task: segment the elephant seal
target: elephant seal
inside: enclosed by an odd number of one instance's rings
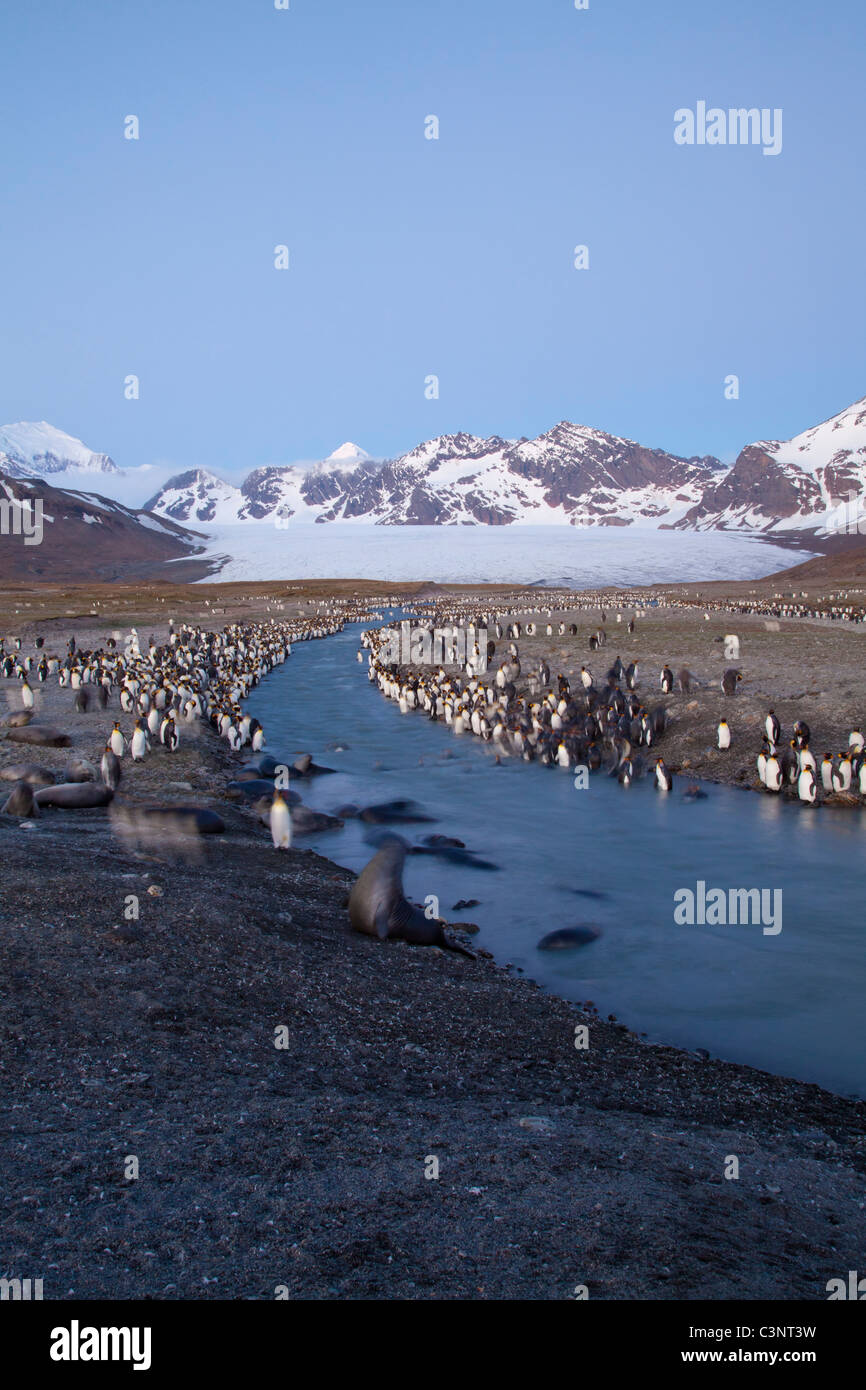
[[[28,782],[22,780],[17,783],[2,808],[2,813],[22,818],[27,818],[35,814],[37,810],[33,788]]]
[[[691,784],[686,788],[682,798],[685,801],[693,802],[702,799],[707,799],[708,794],[695,784]]]
[[[255,802],[262,797],[272,798],[274,793],[274,782],[264,778],[252,778],[243,780],[237,779],[229,782],[226,787],[226,795],[228,799],[236,802],[245,801]],[[298,804],[301,800],[300,794],[285,789],[282,794],[285,801],[289,804]]]
[[[310,753],[306,753],[298,757],[292,765],[290,770],[297,776],[305,777],[326,774],[332,774],[336,770],[314,763]]]
[[[537,944],[537,950],[557,950],[572,949],[590,944],[601,936],[600,930],[591,926],[578,926],[576,927],[559,929],[544,936]]]
[[[300,798],[295,793],[293,801],[289,802],[289,793],[280,793],[290,808],[291,835],[306,835],[343,827],[343,820],[314,810],[300,802]],[[273,803],[273,795],[260,797],[253,805],[252,809],[261,823],[267,828],[271,828],[271,811]]]
[[[21,710],[10,715],[6,722],[7,727],[11,728],[20,727],[25,727],[30,724],[33,718],[33,712],[30,710]]]
[[[372,805],[361,810],[360,819],[365,822],[373,824],[412,823],[431,822],[434,818],[423,813],[412,800],[398,799],[393,801]]]
[[[55,781],[54,772],[40,765],[23,763],[11,765],[0,770],[0,780],[13,782],[24,781],[33,786],[40,787],[53,785]]]
[[[412,845],[408,852],[414,855],[425,855],[439,858],[451,863],[485,871],[498,871],[500,867],[493,862],[477,857],[472,850],[452,848],[446,845],[429,846],[421,845]]]
[[[31,725],[11,729],[7,734],[7,739],[13,742],[33,745],[53,747],[68,747],[71,743],[70,736],[57,729],[41,725]]]
[[[95,780],[96,775],[96,771],[92,764],[84,759],[80,759],[73,762],[67,772],[67,780],[71,782],[86,782]]]
[[[441,919],[428,919],[422,911],[407,901],[403,893],[402,878],[406,847],[402,841],[392,838],[383,845],[362,871],[351,890],[348,903],[350,921],[355,931],[381,939],[400,939],[413,944],[437,945],[475,959],[474,954],[446,935]]]
[[[49,806],[63,808],[89,808],[106,806],[112,801],[114,793],[110,788],[87,782],[76,782],[59,784],[39,789],[34,797],[38,807]]]
[[[264,753],[254,759],[238,772],[236,780],[245,780],[251,776],[273,779],[279,766],[288,767],[286,762],[281,763],[270,754]]]
[[[293,833],[300,835],[309,834],[332,829],[342,828],[344,821],[338,817],[327,815],[326,813],[318,812],[303,804],[296,804],[291,807],[291,821]]]

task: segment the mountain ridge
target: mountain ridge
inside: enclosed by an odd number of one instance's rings
[[[843,533],[860,524],[861,500],[866,498],[866,396],[827,419],[786,441],[764,440],[744,447],[729,470],[676,525],[683,529],[734,529],[763,532],[813,531],[824,536]]]
[[[227,525],[267,521],[282,527],[298,521],[332,524],[509,526],[527,524],[733,530],[795,542],[798,536],[836,536],[866,530],[866,512],[861,519],[861,499],[866,503],[866,401],[866,397],[788,440],[763,439],[746,445],[729,468],[712,455],[681,456],[564,419],[531,440],[457,433],[433,436],[393,459],[374,459],[349,440],[318,464],[260,465],[235,484],[204,467],[188,469],[169,478],[140,509],[179,524]],[[53,476],[69,469],[119,474],[115,462],[45,422],[0,427],[0,472],[19,479]]]
[[[507,440],[499,436],[480,437],[463,432],[432,437],[395,459],[353,461],[352,466],[304,469],[291,465],[253,469],[238,487],[203,469],[170,478],[145,506],[180,522],[240,522],[249,520],[347,522],[387,525],[504,525],[524,523],[628,525],[638,516],[649,524],[677,518],[701,499],[704,488],[724,466],[713,456],[684,458],[588,427],[562,421],[535,439]]]

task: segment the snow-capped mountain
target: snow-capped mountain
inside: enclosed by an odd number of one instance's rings
[[[159,502],[159,514],[177,522],[196,521],[218,524],[236,521],[243,496],[239,488],[222,480],[207,469],[193,469],[174,476],[144,506],[145,511],[153,511]]]
[[[862,398],[833,417],[787,441],[761,441],[743,448],[730,472],[706,490],[700,501],[676,525],[701,529],[735,529],[766,532],[815,531],[822,535],[856,528],[862,498],[866,492],[866,398]]]
[[[94,452],[80,440],[45,422],[20,422],[0,427],[0,470],[10,477],[39,477],[64,472],[115,473],[121,471],[108,455]]]
[[[536,439],[511,441],[495,436],[483,438],[462,433],[429,439],[398,459],[375,463],[353,445],[345,445],[321,465],[305,470],[298,467],[259,468],[250,473],[238,491],[203,470],[170,479],[146,506],[177,521],[213,521],[223,524],[247,520],[375,523],[385,525],[480,524],[669,525],[695,505],[722,465],[712,457],[685,459],[589,428],[563,422]]]
[[[346,442],[319,464],[254,468],[239,486],[202,467],[172,476],[145,505],[146,509],[175,522],[218,526],[263,520],[282,527],[297,522],[411,525],[557,525],[655,528],[825,534],[857,528],[861,496],[866,509],[866,398],[785,443],[768,439],[747,446],[728,470],[712,456],[684,458],[566,420],[534,439],[511,440],[460,433],[432,438],[393,460],[374,460],[355,444]],[[25,478],[66,471],[118,472],[112,460],[44,423],[0,428],[0,469],[9,477]]]
[[[370,460],[370,455],[365,451],[355,444],[349,441],[344,443],[321,463],[315,466],[319,468],[324,468],[329,466],[341,469],[345,469]]]

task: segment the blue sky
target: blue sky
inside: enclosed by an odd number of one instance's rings
[[[228,476],[261,464],[323,457],[347,438],[384,457],[444,431],[533,436],[565,417],[685,454],[714,452],[727,459],[756,437],[788,437],[866,394],[863,232],[866,216],[863,86],[866,10],[861,0],[727,0],[723,6],[684,0],[595,0],[582,12],[569,0],[293,0],[287,13],[268,0],[7,0],[0,13],[3,220],[0,226],[0,422],[44,418],[113,456],[121,466],[210,467]],[[675,109],[712,105],[783,108],[783,151],[775,158],[754,147],[677,147],[673,139]],[[290,246],[290,270],[274,270],[275,245]],[[574,245],[589,246],[589,270],[573,269]],[[140,140],[124,140],[124,117],[139,116]],[[140,377],[140,400],[123,399],[127,374]],[[739,375],[740,399],[724,399],[727,374]],[[439,141],[424,139],[425,116],[440,119]],[[440,377],[439,400],[424,399],[427,375]]]

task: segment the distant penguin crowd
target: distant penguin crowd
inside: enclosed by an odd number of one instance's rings
[[[444,665],[406,666],[387,661],[389,627],[364,632],[359,660],[367,653],[369,680],[404,713],[419,710],[432,720],[440,720],[458,734],[469,733],[492,745],[500,757],[516,757],[574,771],[605,772],[626,787],[651,773],[657,791],[671,792],[676,776],[656,750],[668,726],[668,710],[637,691],[640,686],[638,661],[624,663],[618,655],[599,681],[586,663],[572,681],[560,673],[552,680],[549,662],[543,657],[524,671],[517,641],[545,630],[548,636],[576,635],[578,628],[546,611],[551,620],[542,626],[533,619],[477,617],[457,607],[437,610],[429,622],[429,633],[445,631],[459,621],[470,636],[462,672],[445,669],[456,664],[455,648],[444,653]],[[756,761],[759,784],[769,793],[787,790],[809,806],[829,797],[851,800],[866,796],[866,741],[859,725],[850,731],[847,748],[835,756],[828,752],[819,764],[811,750],[809,726],[800,718],[784,740],[778,715],[771,708],[766,715],[763,742]],[[661,695],[690,694],[695,679],[685,666],[675,671],[666,661],[657,675]],[[598,654],[607,643],[606,610],[600,607],[601,623],[588,634],[589,651]],[[498,649],[491,639],[482,653],[478,638],[487,635],[488,624],[509,646],[494,670],[490,665]],[[743,674],[733,666],[725,670],[719,683],[725,697],[735,697]],[[729,752],[734,742],[730,723],[723,716],[716,727],[716,748]],[[853,605],[837,615],[851,622],[860,620]],[[784,616],[801,616],[789,605],[780,609]],[[579,600],[572,605],[576,610],[591,606]],[[634,632],[633,617],[625,630]]]
[[[483,655],[477,641],[468,652],[463,674],[449,673],[443,666],[409,670],[380,659],[387,642],[387,629],[370,629],[362,635],[362,649],[368,650],[368,679],[404,713],[419,709],[431,720],[440,720],[456,734],[470,734],[490,743],[501,757],[513,756],[554,768],[606,773],[625,787],[649,772],[645,756],[661,742],[668,722],[664,705],[647,705],[637,692],[638,666],[616,658],[600,682],[585,664],[574,687],[562,673],[552,680],[549,664],[543,659],[525,674],[527,694],[519,694],[516,683],[523,674],[518,643],[524,629],[519,620],[496,625],[497,636],[508,640],[507,654],[491,674],[486,664],[496,653],[492,640]],[[657,789],[669,792],[674,780],[661,757],[656,755],[652,770]],[[603,626],[592,634],[596,651],[606,644]],[[675,679],[667,666],[661,674],[662,690]],[[535,625],[527,624],[527,635],[531,636]],[[559,624],[563,636],[567,625]]]
[[[340,613],[286,621],[231,624],[218,633],[184,623],[178,627],[169,619],[167,641],[142,643],[134,626],[125,638],[111,637],[95,649],[80,649],[74,636],[68,639],[64,656],[45,652],[43,638],[37,637],[29,654],[21,638],[0,638],[0,676],[20,683],[22,712],[8,723],[24,725],[22,742],[60,746],[70,741],[62,732],[31,723],[35,702],[34,686],[52,681],[74,692],[74,709],[84,712],[92,706],[107,711],[115,698],[121,712],[107,731],[98,774],[110,798],[120,786],[124,765],[144,763],[155,746],[175,755],[183,739],[182,728],[202,720],[235,752],[248,748],[256,754],[265,748],[265,732],[260,722],[242,710],[242,702],[262,679],[290,656],[293,642],[325,637],[341,630],[347,618]],[[70,783],[96,779],[96,770],[81,760],[70,771]],[[46,804],[62,804],[57,785],[41,793]],[[74,800],[70,792],[67,805],[87,804],[82,792]],[[25,804],[20,793],[14,805]]]

